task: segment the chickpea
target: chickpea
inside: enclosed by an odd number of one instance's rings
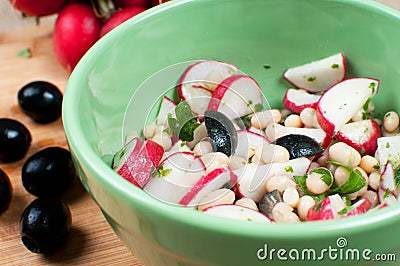
[[[163,147],[165,152],[172,148],[172,141],[170,137],[169,137],[167,133],[163,132],[161,133],[157,133],[153,136],[151,140],[157,143]]]
[[[323,180],[322,179],[323,174],[322,174],[315,172],[311,172],[308,176],[306,180],[306,185],[309,191],[310,191],[315,194],[321,194],[325,192],[329,189],[333,182],[333,179],[331,175],[331,182],[328,184]],[[330,171],[326,169],[328,172]]]
[[[293,208],[295,208],[297,205],[299,201],[299,194],[297,190],[294,186],[289,186],[289,187],[285,189],[282,196],[284,202]]]
[[[285,119],[284,124],[287,127],[293,127],[300,128],[304,125],[303,124],[301,120],[299,115],[295,114],[291,114]]]
[[[348,179],[350,175],[350,171],[344,167],[340,166],[338,167],[337,167],[334,173],[334,178],[337,185],[340,186],[344,184]]]
[[[208,173],[218,168],[223,166],[228,165],[229,161],[229,157],[223,153],[219,152],[212,152],[204,155],[201,158],[203,162],[206,167],[206,173]]]
[[[316,114],[316,110],[312,108],[308,107],[307,107],[300,112],[300,118],[305,127],[310,128],[317,128],[316,124],[317,125],[318,124]]]
[[[398,129],[399,123],[399,117],[397,113],[393,111],[390,111],[385,114],[383,121],[383,128],[384,128],[386,132],[391,133],[396,130],[397,127]]]
[[[277,222],[289,222],[293,223],[296,222],[300,222],[300,220],[298,216],[294,213],[293,212],[293,208],[292,208],[288,205],[286,203],[280,202],[276,204],[273,209],[272,212],[273,219]]]
[[[259,129],[265,129],[269,124],[274,123],[278,123],[281,119],[281,115],[280,111],[276,109],[271,109],[273,110],[267,110],[262,112],[258,112],[253,115],[251,119],[251,125],[256,128]]]
[[[358,166],[361,160],[361,156],[359,152],[350,146],[342,142],[338,142],[334,144],[329,148],[329,158],[344,165],[346,165],[350,167],[353,167]]]
[[[373,190],[377,191],[379,187],[380,183],[380,173],[377,171],[375,171],[369,174],[369,185]]]
[[[297,212],[301,220],[305,220],[307,216],[307,214],[310,208],[315,205],[315,201],[314,200],[311,196],[305,195],[300,198],[297,207]]]
[[[213,151],[213,149],[211,143],[208,141],[200,141],[200,142],[196,144],[193,150],[193,153],[198,156],[202,156]]]
[[[258,211],[258,209],[257,205],[252,199],[248,198],[242,198],[238,200],[235,203],[235,205],[246,207],[254,210]]]
[[[198,204],[197,209],[202,211],[203,210],[209,207],[224,204],[233,204],[233,203],[235,199],[235,193],[231,190],[224,188],[210,192],[200,199],[200,200]]]
[[[288,133],[285,127],[281,125],[276,123],[271,123],[273,124],[270,124],[266,127],[265,132],[267,139],[272,142],[278,138],[288,134]]]
[[[155,133],[157,126],[156,124],[148,124],[150,125],[146,125],[143,129],[143,135],[145,139],[152,139],[152,138],[155,134]]]
[[[290,157],[290,155],[287,149],[283,147],[278,145],[270,144],[263,149],[261,159],[262,157],[263,162],[267,164],[275,162],[284,162],[289,161]]]
[[[272,176],[268,178],[265,184],[267,192],[270,192],[276,189],[281,193],[291,186],[295,187],[296,185],[296,183],[288,177],[284,175],[282,176]]]
[[[360,163],[360,167],[368,174],[369,174],[377,170],[376,167],[379,166],[379,163],[377,159],[369,155],[366,155],[362,157]]]

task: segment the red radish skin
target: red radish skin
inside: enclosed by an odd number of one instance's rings
[[[346,124],[355,114],[359,110],[363,107],[365,103],[377,93],[379,85],[379,80],[368,78],[351,78],[336,84],[326,91],[321,97],[318,103],[316,111],[318,123],[328,136],[334,136],[340,128]],[[369,88],[373,82],[373,88]]]
[[[237,67],[226,63],[212,60],[204,60],[193,64],[186,68],[178,80],[178,85],[177,89],[179,98],[188,102],[193,112],[201,116],[202,116],[207,109],[212,93],[215,89],[224,79],[237,73],[238,71]]]
[[[9,0],[14,9],[18,10],[24,14],[32,16],[43,16],[50,15],[54,14],[58,12],[63,8],[66,3],[66,0],[13,0]]]
[[[211,192],[221,188],[224,184],[229,183],[231,188],[236,182],[236,176],[232,174],[231,169],[227,166],[223,166],[225,167],[218,168],[203,176],[190,190],[180,201],[179,204],[186,206],[192,207],[196,207],[199,201],[203,196],[209,192]]]
[[[71,72],[75,67],[78,62],[91,46],[98,40],[101,27],[101,22],[95,15],[91,7],[88,5],[80,3],[75,3],[66,7],[60,12],[55,25],[53,37],[53,45],[55,56],[60,64],[66,69]]]
[[[100,31],[100,38],[102,37],[113,29],[118,26],[122,23],[146,10],[146,8],[139,6],[129,6],[117,11],[111,15],[111,17],[106,20],[103,25]]]
[[[346,63],[345,58],[343,53],[340,53],[318,60],[302,65],[290,68],[284,72],[283,77],[290,83],[297,88],[307,90],[311,92],[321,92],[326,90],[333,85],[341,81],[345,78],[346,70]]]
[[[157,177],[151,177],[150,179],[143,189],[152,196],[167,203],[178,204],[181,200],[191,189],[205,174],[205,166],[202,160],[190,152],[180,152],[169,155],[161,164],[164,171],[168,171],[165,176]]]
[[[283,102],[284,107],[291,111],[299,114],[304,109],[308,107],[311,108],[315,109],[317,105],[320,95],[311,94],[305,91],[303,91],[295,89],[290,89],[288,90],[287,90],[284,97]]]
[[[353,205],[352,209],[346,213],[341,216],[342,217],[348,217],[365,213],[369,210],[371,209],[372,205],[370,200],[366,198],[362,199],[361,199]]]
[[[374,120],[370,119],[371,120],[365,120],[349,123],[343,126],[338,132],[336,136],[338,141],[344,142],[352,147],[358,151],[362,155],[374,155],[377,148],[377,141],[380,136],[381,138],[381,131],[379,126]]]
[[[147,139],[139,151],[136,147],[117,172],[118,174],[136,186],[142,188],[147,184],[149,180],[152,173],[156,170],[159,165],[160,161],[163,156],[164,151],[162,147],[158,144]]]
[[[261,90],[256,81],[250,76],[238,74],[239,75],[234,75],[227,78],[220,83],[213,93],[208,106],[208,109],[224,113],[228,118],[232,119],[244,116],[255,111],[257,106],[263,104],[263,98]]]
[[[152,4],[150,0],[115,0],[113,1],[115,5],[115,6],[119,8],[134,7],[138,7],[149,8]]]
[[[339,216],[338,212],[344,208],[346,207],[346,205],[339,195],[335,194],[327,197],[317,203],[309,209],[306,219],[307,221],[328,220],[339,218]]]

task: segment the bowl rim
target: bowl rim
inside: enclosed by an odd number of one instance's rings
[[[328,237],[364,232],[373,228],[379,228],[389,226],[395,222],[400,223],[400,206],[390,206],[376,212],[374,211],[361,215],[338,220],[307,222],[291,224],[279,223],[272,223],[267,226],[263,223],[248,224],[245,230],[236,230],[243,225],[243,221],[205,215],[190,208],[173,206],[162,203],[158,200],[153,198],[141,189],[134,186],[122,178],[103,161],[86,140],[79,119],[79,109],[76,105],[81,99],[79,84],[94,65],[96,54],[102,54],[102,50],[106,49],[112,41],[114,36],[122,34],[126,28],[130,27],[155,15],[177,6],[187,4],[197,0],[174,0],[149,9],[129,20],[106,35],[92,47],[88,51],[78,64],[68,80],[65,92],[62,111],[63,123],[68,143],[73,153],[80,160],[79,164],[84,166],[92,175],[101,186],[107,187],[118,193],[124,200],[129,201],[137,207],[148,209],[163,218],[193,226],[199,229],[217,231],[224,234],[266,239],[266,237],[280,239],[307,238],[305,239]],[[369,9],[373,12],[383,13],[397,17],[400,21],[400,12],[380,3],[370,0],[323,0],[333,2],[340,2]]]

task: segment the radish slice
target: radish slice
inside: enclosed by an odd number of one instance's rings
[[[284,97],[283,102],[284,107],[291,111],[299,114],[302,110],[308,107],[316,109],[315,108],[321,96],[319,95],[311,94],[303,90],[293,89],[288,89]]]
[[[167,203],[178,204],[181,200],[201,178],[205,173],[205,168],[204,164],[200,158],[191,153],[185,152],[179,152],[170,155],[161,163],[162,169],[158,169],[159,172],[152,175],[152,176],[144,188],[145,191],[156,198]]]
[[[362,198],[364,199],[359,199],[355,204],[351,206],[348,211],[340,216],[342,217],[347,217],[362,214],[366,212],[371,209],[372,205],[370,200],[367,198]],[[340,213],[342,213],[341,211]]]
[[[210,110],[218,111],[226,115],[230,120],[247,115],[261,108],[262,108],[263,100],[261,89],[255,80],[249,76],[243,75],[235,75],[228,78],[221,82],[215,90],[209,103],[208,108]]]
[[[254,154],[256,147],[260,146],[264,147],[266,145],[270,144],[270,143],[265,136],[250,131],[244,130],[238,130],[237,133],[237,146],[234,155],[240,157],[245,158],[245,159],[250,157]]]
[[[364,120],[345,124],[337,133],[337,140],[345,143],[349,145],[358,151],[362,155],[374,155],[377,148],[377,140],[381,135],[380,127],[374,120],[370,119],[371,120]]]
[[[225,167],[218,168],[203,176],[190,190],[180,201],[179,204],[189,207],[197,207],[198,203],[204,196],[210,192],[217,190],[224,186],[226,184],[230,184],[231,188],[236,182],[236,176],[232,174],[230,168],[227,166],[223,166]]]
[[[237,176],[238,182],[237,190],[239,189],[238,193],[244,197],[250,198],[256,202],[260,201],[265,193],[267,193],[266,186],[265,184],[269,177],[274,176],[280,176],[285,175],[291,178],[295,175],[297,176],[301,176],[305,175],[312,161],[304,157],[282,162],[268,164],[257,166],[249,165],[232,172]]]
[[[392,136],[388,137],[381,137],[377,139],[378,146],[377,151],[381,168],[385,166],[387,162],[389,162],[394,166],[392,167],[397,168],[400,164],[400,136]]]
[[[168,114],[171,114],[174,118],[175,116],[175,111],[176,103],[166,96],[164,96],[162,100],[158,114],[156,120],[156,125],[163,125],[167,124],[165,123],[168,117]]]
[[[381,203],[386,203],[390,205],[397,203],[396,199],[399,194],[399,189],[396,185],[395,174],[394,168],[389,161],[385,166],[382,172],[381,176],[380,185],[378,191],[378,196]]]
[[[247,221],[251,221],[269,223],[273,222],[271,219],[259,212],[249,208],[241,206],[235,205],[226,204],[224,205],[218,205],[207,208],[203,211],[205,213],[221,217],[234,219]]]
[[[238,73],[237,67],[226,63],[210,60],[205,60],[194,64],[188,67],[180,77],[177,88],[180,99],[185,100],[190,106],[193,112],[200,116],[202,116],[207,109],[212,93],[221,81],[229,77]]]
[[[365,78],[353,78],[342,81],[333,86],[322,95],[318,103],[316,113],[318,122],[321,127],[328,135],[332,135],[340,129],[363,107],[365,103],[377,93],[379,85],[379,81],[375,79]]]
[[[298,88],[307,90],[311,92],[320,92],[326,90],[336,83],[341,81],[345,78],[346,69],[345,58],[343,53],[339,53],[334,55],[309,63],[295,67],[289,69],[284,72],[283,77],[289,82],[293,85]]]
[[[346,207],[345,203],[339,194],[335,194],[327,197],[317,203],[309,209],[306,219],[308,221],[326,220],[330,220],[338,218],[341,216],[337,213]]]
[[[125,146],[121,152],[117,153],[116,158],[120,158],[114,168],[116,172],[121,176],[138,187],[143,188],[148,182],[152,173],[158,166],[160,161],[163,156],[164,151],[163,147],[156,143],[150,140],[146,140],[143,144],[143,141],[138,138],[134,138]]]

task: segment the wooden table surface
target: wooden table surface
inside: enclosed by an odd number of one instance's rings
[[[21,30],[0,34],[0,117],[13,118],[25,124],[31,132],[33,140],[27,155],[21,160],[14,163],[4,164],[0,163],[0,168],[7,173],[11,180],[15,191],[8,210],[0,215],[0,265],[75,265],[142,265],[136,257],[127,250],[108,225],[97,206],[81,185],[77,178],[71,188],[63,197],[70,207],[72,213],[73,225],[70,236],[65,246],[56,253],[49,255],[33,254],[24,247],[20,239],[19,228],[19,222],[22,211],[35,197],[26,192],[21,183],[21,168],[25,160],[34,153],[47,146],[58,146],[67,147],[62,125],[61,119],[46,125],[36,124],[20,111],[17,105],[17,92],[26,83],[37,80],[44,80],[55,83],[63,92],[67,82],[68,73],[58,65],[53,56],[51,39],[53,27],[50,23],[39,27],[27,28]],[[24,58],[18,57],[17,52],[30,47],[32,54],[32,58]]]
[[[0,34],[0,117],[8,117],[18,120],[27,126],[31,132],[33,141],[26,157],[15,163],[4,164],[0,163],[0,168],[6,172],[11,179],[14,190],[14,194],[8,210],[0,215],[0,265],[19,265],[23,266],[32,265],[130,265],[138,266],[143,264],[132,254],[127,249],[112,231],[98,208],[81,185],[77,178],[71,188],[63,197],[70,207],[73,219],[73,225],[69,239],[63,248],[51,255],[33,254],[24,247],[20,239],[19,228],[19,221],[22,211],[35,197],[26,192],[21,183],[21,168],[25,160],[34,153],[47,146],[58,146],[67,147],[62,125],[61,119],[46,125],[40,125],[33,122],[18,109],[17,102],[17,92],[26,83],[37,80],[44,80],[54,83],[63,91],[66,85],[69,74],[57,64],[54,58],[52,50],[52,37],[53,24],[49,24],[36,27],[28,28]],[[19,58],[16,53],[26,48],[31,48],[32,58]],[[378,0],[383,3],[400,10],[400,0]]]

